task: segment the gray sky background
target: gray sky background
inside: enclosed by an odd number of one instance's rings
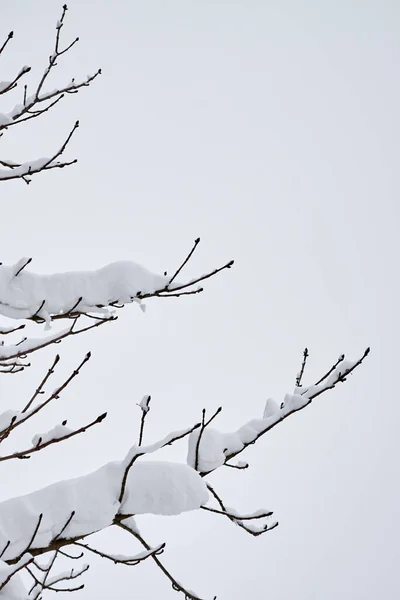
[[[2,467],[1,499],[93,470],[106,461],[121,458],[137,437],[139,410],[135,405],[146,392],[154,397],[147,430],[148,440],[198,420],[202,409],[225,406],[218,426],[227,431],[262,413],[268,395],[278,400],[291,391],[305,345],[311,356],[305,382],[318,378],[343,351],[353,360],[370,344],[372,355],[347,382],[280,426],[245,453],[252,469],[242,473],[228,469],[209,478],[230,506],[247,511],[262,507],[274,510],[281,527],[255,540],[218,516],[194,513],[171,519],[142,518],[142,529],[151,543],[168,542],[164,560],[182,583],[206,598],[270,600],[394,600],[398,598],[399,514],[398,422],[400,415],[397,384],[399,322],[398,243],[399,143],[399,3],[393,0],[310,1],[71,1],[64,41],[80,35],[81,43],[59,63],[53,86],[102,67],[104,75],[90,88],[68,98],[50,114],[2,137],[2,157],[25,160],[52,155],[78,117],[82,124],[68,151],[80,161],[74,168],[35,177],[28,188],[23,182],[6,182],[1,185],[1,262],[12,263],[25,255],[34,257],[32,269],[42,272],[97,268],[113,260],[132,259],[155,271],[173,270],[199,234],[203,241],[187,273],[188,278],[235,258],[235,268],[210,281],[203,296],[176,300],[150,301],[145,316],[135,306],[126,308],[117,323],[61,345],[63,363],[53,385],[92,348],[92,362],[36,427],[19,432],[10,448],[67,417],[76,426],[108,409],[109,419],[97,430],[29,460]],[[24,63],[33,66],[32,83],[38,78],[53,47],[54,28],[62,6],[51,0],[1,1],[0,40],[13,28],[16,38],[1,59],[0,79],[9,79]],[[129,570],[94,561],[82,598],[178,598],[151,562]],[[1,380],[1,409],[21,407],[55,354],[53,349],[36,356],[30,372]],[[120,552],[135,552],[133,540],[107,530],[97,540]],[[185,445],[163,456],[184,461]],[[1,112],[13,108],[2,101]]]

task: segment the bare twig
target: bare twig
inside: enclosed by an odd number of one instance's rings
[[[140,430],[139,435],[138,446],[142,445],[144,429],[146,417],[150,410],[150,406],[151,396],[149,395],[144,396],[144,397],[139,405],[140,408],[142,413],[141,418]]]
[[[47,381],[54,372],[57,365],[61,357],[57,354],[52,364],[47,373],[42,380],[34,393],[30,399],[21,412],[24,413],[28,411],[30,407],[36,399],[38,395],[44,393],[43,388]]]
[[[169,287],[173,282],[191,258],[197,247],[200,242],[200,238],[197,238],[194,243],[194,245],[189,253],[182,263],[175,272],[170,279],[167,287]]]
[[[26,324],[22,324],[16,327],[4,328],[0,328],[0,335],[7,335],[11,333],[13,333],[24,328],[25,328]]]
[[[234,262],[233,260],[224,265],[206,274],[189,281],[187,283],[178,285],[174,287],[170,288],[168,283],[164,288],[154,291],[156,292],[142,293],[140,292],[134,297],[141,300],[148,298],[155,297],[161,297],[174,296],[176,292],[181,292],[182,290],[186,290],[199,283],[216,275],[226,269],[229,269],[233,266]],[[192,291],[192,293],[199,293],[199,289],[195,291]],[[178,294],[181,295],[188,295],[186,294]]]
[[[273,513],[269,511],[268,512],[260,511],[253,515],[242,517],[235,515],[227,510],[223,501],[211,485],[207,483],[207,487],[217,502],[221,509],[222,510],[218,510],[203,506],[201,508],[205,510],[226,516],[231,521],[243,529],[251,535],[256,537],[274,529],[278,526],[278,521],[269,526],[266,524],[258,528],[252,528],[244,523],[243,521],[252,521],[252,520],[269,518]]]
[[[5,41],[0,48],[0,55],[1,55],[7,45],[13,37],[14,34],[12,30],[8,35]]]
[[[0,90],[0,95],[4,94],[10,91],[16,87],[17,86],[17,82],[26,74],[31,71],[31,67],[23,67],[19,72],[14,78],[14,79],[1,89]],[[0,49],[0,53],[1,55],[1,51]]]
[[[196,444],[195,453],[195,463],[194,467],[197,472],[199,469],[199,452],[201,439],[205,429],[217,416],[222,410],[222,407],[219,407],[215,413],[211,417],[207,422],[205,421],[206,413],[205,409],[202,410],[202,419],[201,426]]]
[[[307,348],[305,348],[303,354],[303,359],[300,372],[299,373],[296,378],[296,387],[300,387],[306,364],[309,353]]]
[[[40,513],[38,520],[32,535],[28,543],[23,551],[18,555],[17,560],[20,560],[25,553],[28,552],[32,545],[35,539],[40,527],[43,518],[43,514],[41,513]]]

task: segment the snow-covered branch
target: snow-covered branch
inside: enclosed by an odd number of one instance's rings
[[[122,261],[113,263],[94,271],[86,271],[59,273],[51,275],[39,275],[29,271],[26,267],[32,260],[27,258],[22,258],[13,266],[0,265],[0,314],[13,319],[25,319],[49,324],[53,320],[64,318],[74,319],[81,315],[100,315],[103,319],[113,315],[115,310],[133,302],[140,303],[144,299],[155,297],[175,297],[203,291],[198,287],[193,289],[198,283],[210,278],[233,265],[233,261],[184,283],[172,283],[175,277],[169,278],[166,274],[160,275],[152,273],[145,268],[131,261]],[[13,355],[4,357],[10,359]]]
[[[188,464],[204,475],[208,474],[222,466],[245,450],[249,445],[253,444],[270,430],[290,416],[308,406],[315,398],[329,390],[333,389],[337,384],[345,382],[347,377],[362,363],[369,353],[370,349],[368,347],[361,357],[356,361],[345,361],[343,356],[329,372],[314,385],[307,387],[296,387],[293,394],[287,394],[283,402],[279,405],[270,398],[267,402],[262,419],[252,419],[235,431],[230,433],[224,433],[212,428],[204,427],[192,433],[189,440]]]
[[[148,514],[175,515],[198,508],[207,502],[208,493],[205,481],[198,473],[185,464],[155,461],[132,461],[133,457],[138,455],[139,448],[134,446],[123,461],[110,463],[92,473],[75,479],[59,482],[27,495],[0,503],[0,558],[10,564],[18,562],[22,553],[28,552],[34,556],[57,550],[105,528],[118,523],[132,515]],[[156,443],[140,449],[140,455],[149,454],[184,437],[192,428],[180,432],[172,433]],[[126,482],[121,497],[122,481]]]
[[[220,510],[207,506],[202,506],[201,509],[210,512],[227,517],[232,522],[243,529],[248,533],[256,537],[274,529],[278,526],[278,522],[276,521],[269,525],[269,522],[259,525],[250,522],[261,520],[268,520],[273,514],[273,512],[262,509],[259,510],[250,514],[242,515],[238,513],[232,508],[228,509],[220,496],[210,484],[207,484],[207,489],[218,503]]]

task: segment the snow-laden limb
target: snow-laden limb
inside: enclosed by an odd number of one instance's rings
[[[26,268],[32,259],[23,257],[15,264],[10,266],[0,265],[0,314],[13,319],[29,319],[49,324],[52,319],[64,317],[72,318],[84,314],[100,314],[103,318],[110,316],[110,311],[127,304],[151,297],[174,297],[191,293],[198,293],[202,288],[190,289],[199,282],[209,278],[232,266],[233,261],[185,283],[175,283],[175,273],[172,277],[153,273],[144,267],[132,261],[123,261],[115,262],[93,271],[79,271],[42,275],[31,272]],[[13,353],[6,355],[2,353],[4,359],[13,357]]]
[[[199,509],[208,499],[208,491],[204,481],[199,474],[185,464],[155,461],[138,461],[131,465],[127,474],[122,503],[119,499],[122,481],[126,473],[127,461],[109,463],[90,474],[66,481],[58,482],[32,493],[0,503],[0,557],[9,564],[17,562],[22,554],[28,551],[34,556],[60,548],[110,526],[133,514],[177,515],[183,512]],[[147,447],[148,452],[154,451],[166,442],[180,438],[175,435],[167,437],[161,442]],[[147,448],[141,448],[142,454]]]
[[[24,257],[12,266],[0,265],[0,313],[7,317],[17,319],[29,319],[35,316],[49,322],[51,316],[75,313],[91,313],[104,315],[104,308],[116,303],[121,304],[131,303],[138,293],[151,294],[167,284],[167,277],[152,273],[143,267],[131,261],[123,261],[112,263],[94,271],[80,271],[41,275],[31,272],[26,268],[20,268],[30,260]]]
[[[213,471],[224,465],[231,459],[239,454],[251,444],[255,443],[260,437],[291,415],[305,408],[317,397],[323,393],[333,388],[339,383],[343,383],[346,379],[363,361],[369,353],[369,347],[357,361],[345,361],[343,356],[317,384],[307,387],[295,387],[295,394],[286,394],[283,402],[279,405],[269,398],[264,411],[263,418],[250,420],[234,432],[227,433],[221,432],[213,428],[207,427],[207,424],[194,432],[189,436],[188,464],[204,475]]]

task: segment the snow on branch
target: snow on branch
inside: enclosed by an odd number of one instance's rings
[[[172,283],[173,279],[167,276],[152,273],[145,268],[131,261],[115,262],[95,271],[68,272],[50,275],[40,275],[29,271],[26,266],[31,260],[24,258],[11,266],[0,265],[0,314],[13,319],[29,319],[34,321],[47,323],[56,318],[72,318],[84,314],[97,314],[109,316],[110,312],[127,304],[153,297],[174,297],[201,292],[202,288],[191,289],[200,282],[210,278],[233,265],[233,261],[185,283]]]
[[[0,558],[9,564],[17,563],[24,552],[29,552],[33,557],[59,549],[107,527],[114,525],[133,515],[144,514],[174,515],[199,508],[208,501],[208,492],[205,482],[197,472],[184,464],[154,461],[132,461],[133,456],[139,457],[171,444],[188,434],[193,428],[168,435],[161,441],[146,447],[134,446],[123,461],[111,463],[88,475],[66,481],[59,482],[27,495],[0,503]]]
[[[81,434],[85,433],[90,429],[103,421],[106,417],[108,413],[103,413],[92,421],[76,429],[71,429],[66,426],[66,422],[53,428],[49,431],[34,436],[32,440],[32,446],[24,450],[16,451],[10,454],[0,456],[0,462],[16,459],[28,459],[31,455],[44,449],[56,443],[59,443]],[[0,443],[9,434],[9,428],[3,433],[4,437],[0,439]],[[12,429],[16,421],[14,416],[10,424],[10,428]]]
[[[77,335],[95,328],[115,320],[116,316],[112,316],[97,319],[89,325],[81,328],[75,327],[78,321],[79,315],[73,319],[72,325],[68,328],[42,338],[36,338],[24,339],[23,341],[13,345],[7,345],[0,346],[0,364],[19,359],[25,358],[27,355],[53,344],[59,343],[67,337]],[[24,368],[30,365],[19,365]],[[15,370],[7,372],[17,372]]]
[[[65,166],[69,166],[77,162],[76,159],[69,161],[58,161],[57,159],[63,154],[73,135],[79,126],[79,121],[76,122],[61,147],[49,158],[42,158],[20,164],[8,161],[0,160],[0,165],[7,167],[6,169],[0,169],[0,180],[24,179],[26,183],[30,184],[30,176],[41,172],[56,168],[64,168]]]
[[[224,433],[209,427],[203,421],[202,427],[191,434],[189,439],[188,464],[200,472],[203,476],[217,469],[242,452],[250,445],[255,443],[262,436],[291,415],[305,408],[318,396],[333,388],[339,383],[345,382],[347,378],[364,360],[368,355],[370,350],[369,347],[357,361],[345,361],[343,355],[327,374],[314,385],[307,387],[296,387],[293,394],[287,394],[283,402],[279,405],[272,400],[268,400],[265,408],[263,418],[251,420],[232,433]]]
[[[206,511],[211,512],[218,515],[222,515],[228,518],[232,522],[243,529],[251,535],[257,537],[276,528],[279,522],[275,521],[270,526],[268,522],[264,522],[260,525],[254,523],[254,521],[267,520],[273,515],[273,512],[261,509],[249,514],[241,515],[231,508],[227,508],[221,498],[210,484],[207,484],[207,489],[218,503],[220,510],[207,506],[202,506],[201,508]]]
[[[49,111],[67,95],[77,93],[81,88],[89,86],[101,73],[101,69],[77,82],[73,77],[68,83],[52,90],[44,91],[44,87],[62,55],[66,54],[80,39],[76,38],[62,49],[60,35],[63,27],[68,5],[64,5],[61,17],[57,22],[54,49],[49,57],[49,61],[35,88],[29,94],[27,85],[25,85],[21,103],[15,105],[12,109],[5,113],[0,113],[0,136],[15,125],[37,118]],[[49,158],[42,158],[23,163],[7,160],[0,160],[0,165],[5,168],[0,169],[0,180],[21,179],[30,184],[32,175],[55,168],[61,168],[77,163],[76,159],[67,161],[59,161],[58,159],[64,152],[73,134],[79,126],[79,122],[77,121],[59,150]],[[23,77],[32,70],[30,66],[24,66],[17,74],[8,81],[0,82],[0,95],[4,95],[16,88]],[[12,31],[0,49],[0,55],[13,37]]]

